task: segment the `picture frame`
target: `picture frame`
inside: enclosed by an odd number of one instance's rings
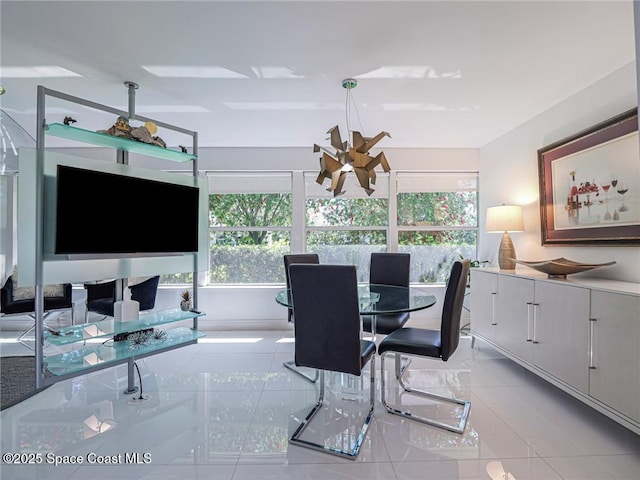
[[[638,131],[638,109],[634,108],[538,150],[538,161],[540,200],[541,240],[543,246],[564,245],[597,245],[640,246],[640,147]]]

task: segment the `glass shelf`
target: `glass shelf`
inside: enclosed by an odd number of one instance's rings
[[[197,313],[189,311],[183,311],[179,309],[158,311],[141,314],[138,320],[125,322],[117,321],[111,317],[98,322],[82,324],[55,330],[58,334],[53,334],[52,331],[45,331],[44,338],[52,344],[60,346],[93,339],[105,338],[112,337],[119,333],[133,332],[139,330],[156,327],[162,325],[186,320],[190,320],[204,315],[204,313]]]
[[[83,129],[58,123],[52,123],[47,125],[45,132],[46,134],[90,144],[101,146],[109,147],[129,152],[136,153],[177,162],[183,162],[195,160],[195,155],[164,148],[159,146],[115,136]]]
[[[46,357],[45,364],[48,371],[57,376],[67,375],[98,366],[104,367],[118,364],[132,357],[142,356],[162,350],[168,350],[196,342],[198,338],[206,337],[205,334],[187,327],[179,327],[166,331],[167,335],[163,341],[152,340],[148,343],[137,348],[131,348],[129,342],[125,341],[93,344],[68,352]]]

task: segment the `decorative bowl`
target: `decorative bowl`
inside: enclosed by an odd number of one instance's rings
[[[572,261],[562,257],[554,259],[541,261],[527,261],[512,259],[517,263],[547,274],[549,278],[566,278],[567,275],[586,271],[597,268],[617,264],[613,261],[599,264],[589,264]]]

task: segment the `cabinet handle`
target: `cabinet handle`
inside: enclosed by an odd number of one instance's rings
[[[492,320],[491,325],[493,326],[497,325],[496,316],[496,298],[497,292],[493,292],[491,293],[492,297]]]
[[[536,308],[540,305],[536,303],[532,303],[533,307],[533,326],[532,343],[536,344],[540,343],[539,342],[536,337],[536,332],[537,316],[538,308]]]
[[[532,302],[528,302],[526,303],[527,307],[527,332],[526,339],[527,343],[532,341],[531,334],[531,312]]]
[[[594,353],[594,334],[596,318],[589,318],[590,325],[589,338],[589,369],[596,369],[593,359]]]

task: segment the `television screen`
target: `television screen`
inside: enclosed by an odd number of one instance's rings
[[[195,187],[63,165],[57,165],[55,237],[55,254],[82,255],[121,254],[169,254],[193,252],[198,251],[198,223],[199,189]]]

